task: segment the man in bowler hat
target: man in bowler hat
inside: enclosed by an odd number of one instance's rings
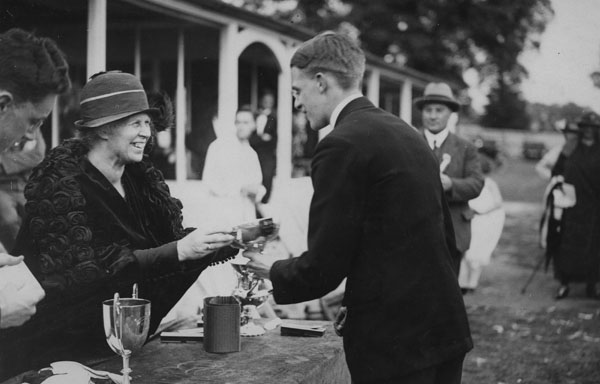
[[[452,112],[458,112],[460,105],[453,95],[451,88],[446,83],[431,83],[426,86],[423,97],[415,99],[415,106],[422,112],[423,134],[429,146],[435,155],[439,166],[439,175],[450,210],[455,234],[457,251],[454,262],[457,274],[462,257],[469,247],[471,236],[471,220],[475,213],[468,207],[468,201],[479,196],[484,184],[484,178],[476,147],[466,140],[451,132],[448,123]]]
[[[308,250],[299,257],[272,262],[272,255],[246,252],[249,267],[260,276],[272,280],[276,302],[282,304],[301,302],[321,297],[336,288],[345,277],[347,282],[343,304],[347,309],[343,333],[346,360],[354,383],[460,383],[463,359],[472,346],[466,312],[452,265],[450,251],[455,245],[435,158],[420,135],[401,119],[374,106],[359,90],[365,67],[365,55],[356,43],[345,35],[325,32],[302,44],[291,58],[292,86],[295,107],[305,114],[312,129],[318,130],[330,124],[335,128],[317,146],[312,164],[313,198],[311,203],[308,236]]]

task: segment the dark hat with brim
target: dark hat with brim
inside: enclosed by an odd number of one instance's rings
[[[564,119],[565,120],[560,120],[555,123],[555,129],[560,132],[565,133],[578,133],[580,132],[579,127],[575,122]]]
[[[577,126],[581,128],[583,127],[587,127],[600,128],[600,116],[597,114],[593,112],[586,112],[581,116],[577,122]]]
[[[451,88],[447,84],[443,83],[429,83],[426,87],[424,91],[424,96],[414,99],[414,105],[418,108],[416,109],[422,110],[425,105],[434,103],[443,104],[449,107],[453,112],[457,112],[460,108],[460,104],[454,97]]]
[[[91,80],[86,83],[81,92],[80,100],[80,109],[81,119],[75,122],[76,126],[82,128],[92,128],[101,126],[131,116],[141,113],[146,113],[154,117],[158,114],[158,110],[154,108],[149,108],[147,96],[140,81],[134,75],[118,71],[110,71],[94,76]]]

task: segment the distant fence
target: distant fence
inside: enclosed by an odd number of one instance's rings
[[[523,143],[528,142],[534,142],[543,143],[547,150],[556,146],[561,145],[564,141],[562,134],[558,132],[534,132],[513,130],[509,129],[487,128],[478,125],[470,124],[461,125],[460,122],[457,127],[457,133],[462,136],[472,140],[479,137],[485,140],[492,140],[496,142],[498,148],[505,156],[512,157],[522,157]]]

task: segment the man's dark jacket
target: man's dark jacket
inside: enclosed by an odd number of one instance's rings
[[[337,287],[344,278],[348,277],[344,302],[348,309],[344,337],[346,359],[354,381],[364,382],[390,379],[462,356],[473,347],[465,309],[451,261],[450,249],[455,251],[454,236],[440,181],[438,165],[426,142],[418,132],[398,118],[374,106],[368,99],[362,97],[351,102],[342,111],[332,132],[318,144],[312,164],[313,198],[311,202],[307,251],[299,257],[276,262],[271,269],[270,277],[273,283],[275,300],[280,304],[300,302],[320,297]]]
[[[443,173],[450,177],[452,181],[452,188],[445,195],[448,203],[454,229],[457,249],[462,254],[468,249],[471,241],[471,220],[474,214],[473,210],[468,206],[468,201],[475,198],[480,194],[484,184],[484,177],[476,147],[472,143],[450,132],[440,147],[440,153],[439,164],[443,161],[444,154],[448,155],[450,160]]]

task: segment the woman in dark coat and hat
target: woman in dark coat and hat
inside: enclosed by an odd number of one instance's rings
[[[593,112],[587,112],[578,120],[579,134],[579,141],[575,149],[565,162],[563,171],[564,183],[572,185],[575,191],[575,205],[564,210],[562,219],[560,244],[554,262],[555,277],[560,281],[561,285],[556,295],[557,299],[565,298],[569,292],[569,282],[586,282],[586,296],[596,299],[600,298],[597,284],[600,278],[600,116]]]
[[[149,108],[147,97],[139,80],[131,74],[114,71],[95,75],[81,90],[81,120],[77,121],[79,138],[67,140],[52,150],[42,164],[35,168],[26,188],[26,215],[13,252],[25,255],[25,261],[46,292],[46,297],[38,306],[38,313],[25,326],[0,334],[0,381],[7,376],[29,369],[39,369],[57,360],[76,360],[84,363],[112,353],[105,341],[102,316],[102,301],[111,298],[116,291],[123,297],[130,297],[134,283],[139,284],[139,296],[151,301],[150,335],[154,332],[163,318],[206,267],[235,255],[238,251],[228,246],[234,238],[225,229],[206,232],[182,227],[181,203],[171,196],[162,176],[149,160],[146,150],[152,136],[153,125],[158,126],[159,109]]]

